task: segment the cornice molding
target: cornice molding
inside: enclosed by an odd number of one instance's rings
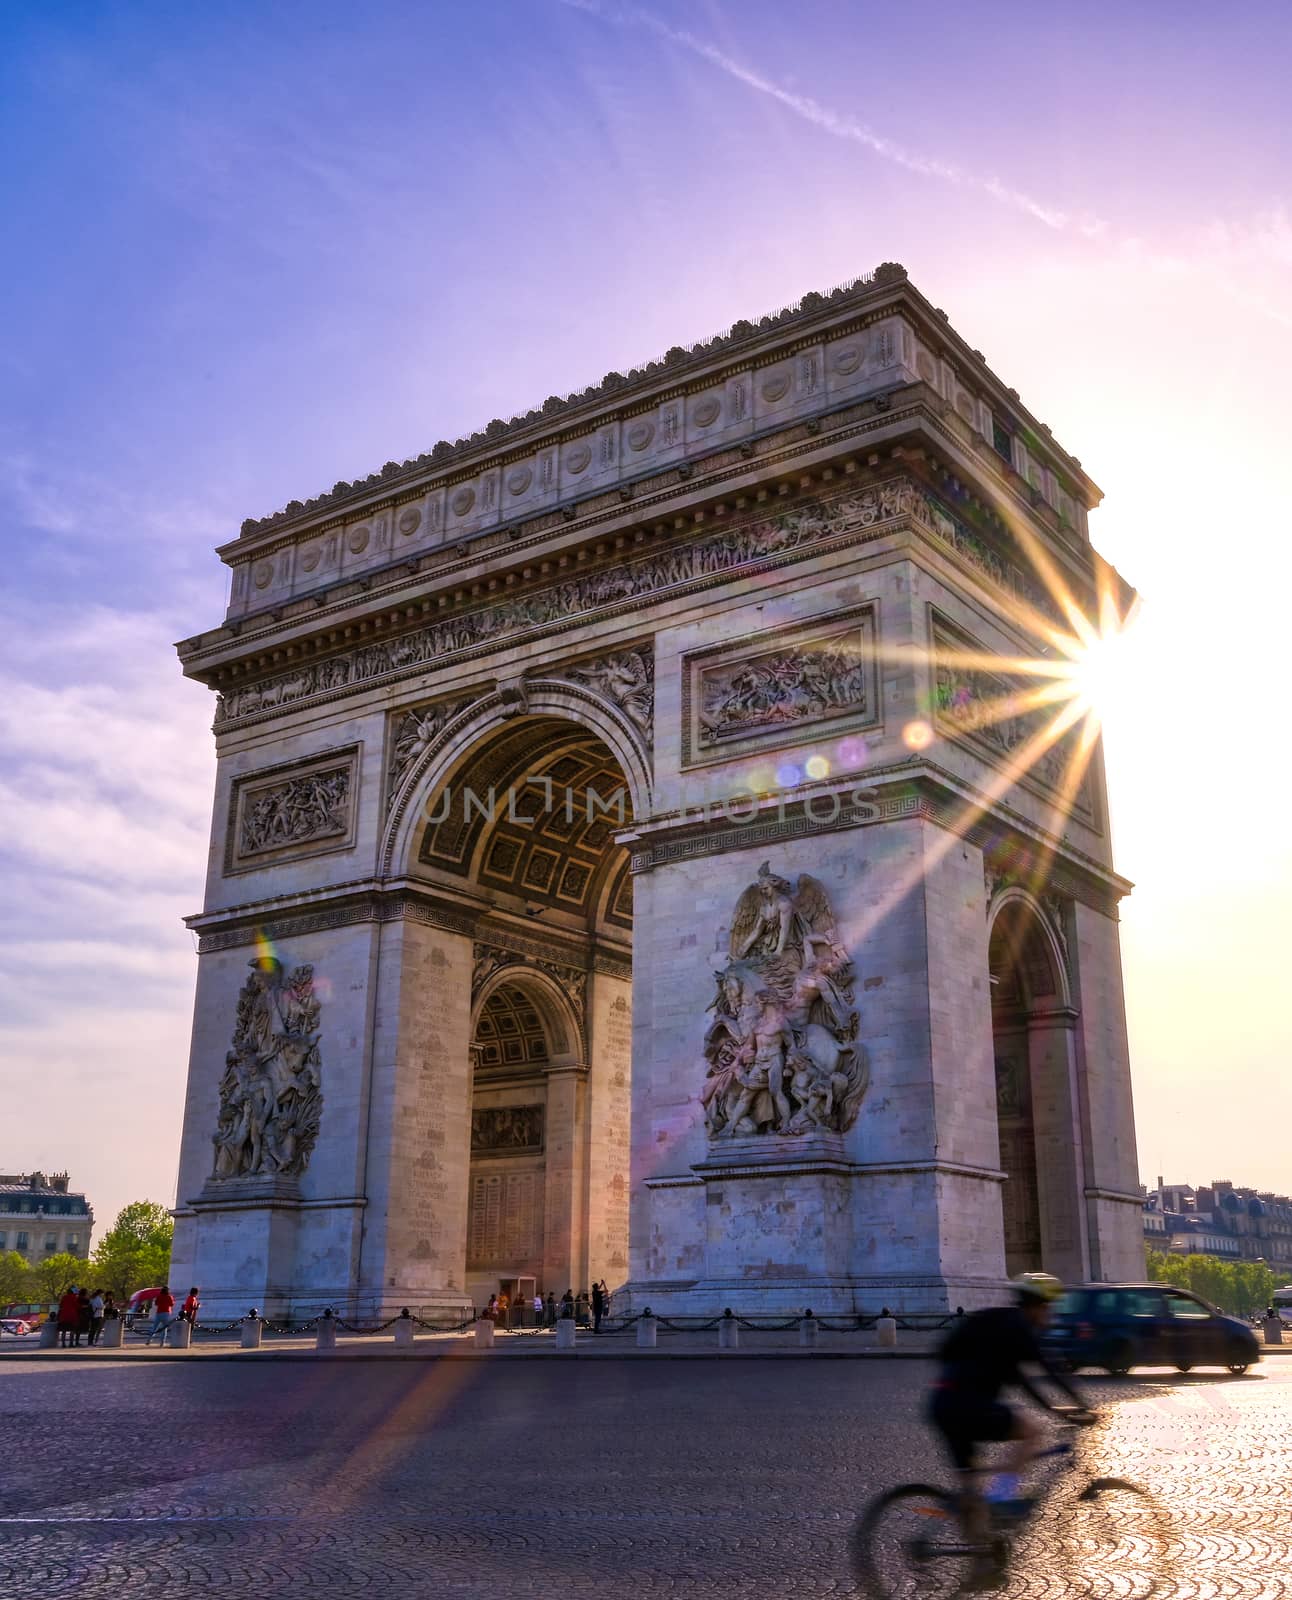
[[[949,772],[926,760],[918,768],[903,764],[871,770],[847,782],[824,783],[763,799],[747,822],[720,817],[704,822],[685,815],[656,820],[621,836],[630,849],[633,874],[710,856],[781,845],[790,840],[909,820],[925,820],[980,848],[996,873],[1043,886],[1038,892],[1072,898],[1114,919],[1119,901],[1134,885],[1067,843],[1047,834],[999,800],[992,801]],[[967,809],[975,820],[964,824]]]
[[[443,440],[414,460],[391,462],[361,481],[341,482],[308,502],[292,501],[281,512],[243,522],[240,540],[220,548],[223,556],[264,553],[268,546],[263,536],[283,532],[321,531],[324,526],[416,498],[435,481],[445,487],[507,464],[518,455],[590,430],[609,410],[626,417],[694,389],[699,378],[713,384],[723,368],[738,364],[755,370],[821,341],[824,336],[843,337],[866,312],[907,310],[937,357],[963,365],[969,378],[989,393],[996,407],[1007,407],[1025,419],[1037,442],[1075,481],[1087,504],[1098,501],[1099,492],[1077,460],[1060,447],[1045,424],[1036,420],[990,368],[984,357],[951,328],[948,319],[909,283],[904,267],[885,262],[874,272],[823,293],[807,293],[799,302],[753,322],[742,318],[724,332],[687,348],[675,346],[659,359],[627,373],[611,372],[598,384],[566,396],[549,396],[540,406],[506,421],[495,419],[484,429],[455,443]]]

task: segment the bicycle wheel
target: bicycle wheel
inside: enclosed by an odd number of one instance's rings
[[[973,1559],[973,1551],[966,1545],[954,1496],[939,1488],[921,1484],[905,1484],[875,1499],[858,1518],[849,1537],[852,1571],[870,1600],[934,1600],[959,1594]]]
[[[1167,1537],[1165,1515],[1155,1498],[1135,1484],[1116,1478],[1095,1478],[1064,1504],[1056,1529],[1066,1571],[1076,1594],[1092,1597],[1115,1597],[1119,1600],[1145,1600],[1160,1592],[1166,1569]]]

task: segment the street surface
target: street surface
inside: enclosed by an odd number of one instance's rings
[[[310,1599],[368,1594],[467,1597],[808,1596],[856,1594],[844,1554],[847,1527],[868,1496],[900,1479],[946,1476],[918,1415],[929,1362],[784,1360],[239,1363],[212,1361],[100,1362],[72,1356],[57,1362],[0,1362],[0,1596],[152,1598],[185,1586],[213,1595]],[[1169,1517],[1173,1567],[1163,1593],[1181,1598],[1292,1596],[1292,1361],[1269,1360],[1245,1378],[1161,1372],[1083,1384],[1106,1422],[1079,1438],[1089,1470],[1135,1479],[1157,1493]],[[1011,1596],[1118,1595],[1118,1573],[1070,1568],[1052,1556],[1010,1581]]]

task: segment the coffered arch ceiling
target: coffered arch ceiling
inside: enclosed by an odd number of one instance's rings
[[[588,929],[631,931],[631,883],[628,852],[614,841],[614,833],[631,819],[631,798],[622,772],[609,748],[596,734],[569,721],[551,717],[525,717],[487,738],[459,764],[449,782],[430,799],[416,857],[420,867],[474,884],[515,909],[540,905],[563,913]]]
[[[993,1009],[997,1014],[1008,1011],[1025,1012],[1035,1006],[1053,1007],[1062,1001],[1063,987],[1058,965],[1038,912],[1024,901],[1014,901],[1002,907],[992,926],[989,947],[989,969],[995,981],[992,994]]]

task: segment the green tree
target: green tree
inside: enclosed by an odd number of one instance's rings
[[[56,1301],[69,1286],[81,1287],[86,1284],[87,1263],[84,1259],[65,1252],[59,1252],[31,1265],[29,1272],[29,1298],[46,1306]]]
[[[30,1266],[26,1259],[15,1250],[0,1254],[0,1308],[13,1304],[27,1301],[30,1281]]]
[[[92,1273],[95,1283],[111,1290],[122,1301],[138,1289],[156,1286],[167,1282],[174,1223],[164,1207],[153,1202],[142,1201],[129,1204],[118,1215],[112,1227],[101,1239],[92,1256]]]
[[[1147,1253],[1147,1273],[1151,1280],[1190,1290],[1228,1314],[1247,1317],[1265,1309],[1277,1284],[1275,1274],[1262,1262],[1232,1262],[1207,1254],[1172,1254],[1150,1249]]]

